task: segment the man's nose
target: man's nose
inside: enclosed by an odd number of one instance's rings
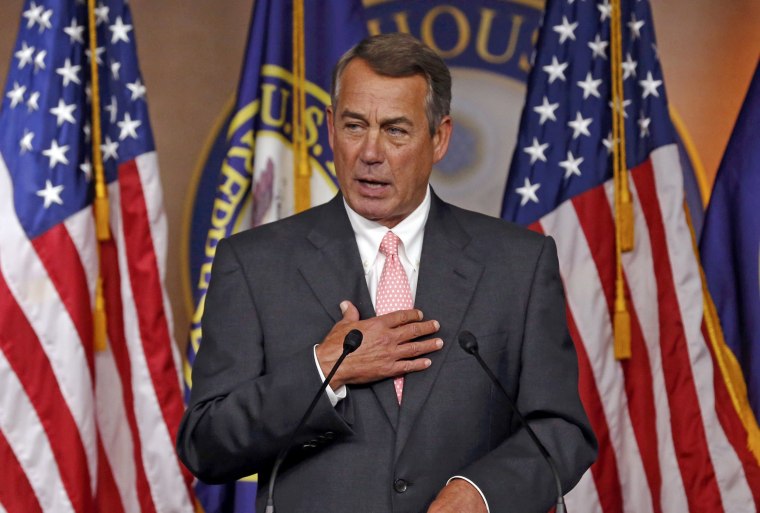
[[[378,129],[369,129],[366,133],[362,146],[360,156],[361,159],[364,164],[369,165],[381,163],[384,159],[381,140],[381,131]]]

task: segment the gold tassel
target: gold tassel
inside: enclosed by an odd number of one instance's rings
[[[94,319],[94,348],[96,352],[103,351],[107,348],[107,318],[105,308],[105,301],[102,288],[102,278],[99,277],[97,281],[95,302]]]
[[[620,213],[621,251],[626,252],[631,252],[634,248],[634,219],[633,202],[630,193],[626,186],[621,189]],[[622,182],[628,182],[624,173]]]
[[[109,201],[107,195],[100,196],[96,194],[94,203],[96,226],[96,232],[98,241],[106,241],[110,239],[109,220]],[[96,183],[96,192],[98,188]]]
[[[630,315],[627,309],[625,299],[616,297],[613,323],[614,335],[614,346],[615,358],[619,360],[631,359],[631,326]]]

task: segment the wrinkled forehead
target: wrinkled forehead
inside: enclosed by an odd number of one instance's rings
[[[387,110],[398,109],[405,111],[416,108],[424,110],[427,96],[427,83],[423,75],[414,75],[402,77],[394,77],[378,74],[364,60],[356,59],[348,64],[339,78],[335,101],[339,104],[333,107],[341,111],[345,109],[355,110],[360,107],[366,109],[382,107]]]

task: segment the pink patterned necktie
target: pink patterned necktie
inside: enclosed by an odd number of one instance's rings
[[[379,251],[386,257],[380,278],[376,298],[376,314],[381,315],[395,311],[413,308],[413,300],[408,278],[398,256],[398,247],[400,240],[393,232],[388,231],[382,240]],[[403,377],[396,377],[393,382],[399,404],[401,403],[404,379]]]

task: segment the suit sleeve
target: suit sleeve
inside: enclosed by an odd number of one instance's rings
[[[560,278],[556,247],[552,239],[547,236],[536,264],[524,321],[519,388],[515,403],[557,464],[564,492],[569,491],[594,461],[597,448],[596,441],[578,394],[578,368],[575,350],[568,332],[562,283]],[[485,496],[492,511],[546,513],[555,502],[556,488],[549,466],[542,457],[524,428],[520,427],[498,446],[484,457],[464,469],[461,474],[476,483]]]
[[[267,372],[264,348],[266,341],[246,276],[232,244],[223,239],[218,245],[206,298],[202,324],[203,338],[193,366],[190,403],[180,425],[177,442],[178,453],[185,465],[198,477],[208,483],[231,481],[261,471],[268,471],[280,450],[287,442],[321,383],[314,360],[312,344],[298,351],[274,372]],[[294,440],[295,444],[316,439],[325,444],[331,438],[351,433],[351,401],[342,401],[335,409],[323,394],[301,436]],[[291,318],[280,322],[294,322]]]

